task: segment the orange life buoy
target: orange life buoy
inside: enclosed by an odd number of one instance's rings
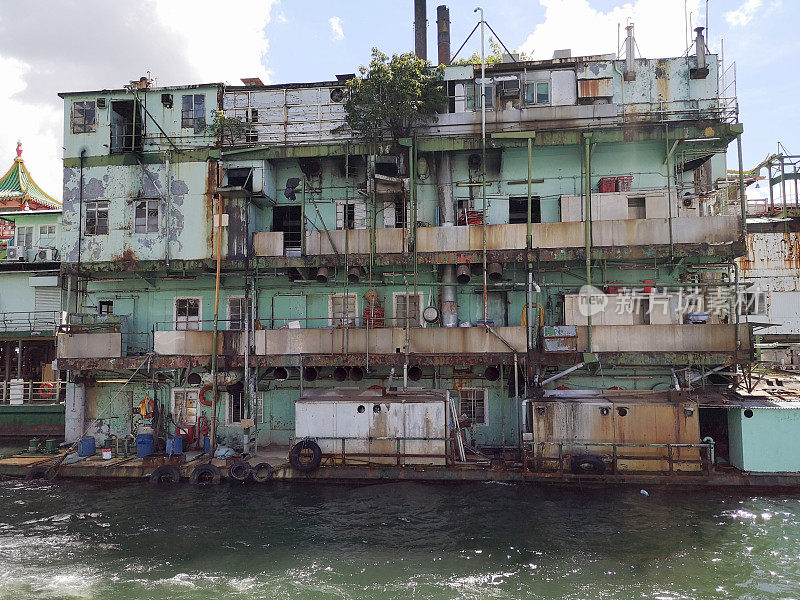
[[[43,382],[40,387],[39,393],[40,397],[48,399],[54,397],[54,391],[55,387],[52,382]]]
[[[207,391],[211,391],[214,387],[210,385],[207,385],[200,389],[199,396],[199,401],[202,405],[207,406],[212,406],[212,402],[205,400],[204,396]],[[219,389],[216,395],[217,403],[219,400]]]

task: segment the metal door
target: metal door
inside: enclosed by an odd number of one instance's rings
[[[306,323],[306,297],[298,294],[292,295],[276,295],[273,299],[273,306],[272,315],[273,323],[272,328],[274,329],[286,325],[291,321],[299,321],[301,328],[313,328],[315,325]],[[316,327],[320,326],[319,322]]]

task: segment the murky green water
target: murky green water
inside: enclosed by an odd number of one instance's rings
[[[359,486],[287,484],[199,489],[191,487],[153,488],[146,484],[117,485],[73,482],[27,484],[11,480],[0,484],[0,598],[521,598],[612,599],[735,598],[771,599],[800,597],[800,504],[798,497],[733,497],[717,494],[666,493],[651,489],[649,498],[634,490],[588,491],[545,490],[508,484],[437,485],[407,482]]]

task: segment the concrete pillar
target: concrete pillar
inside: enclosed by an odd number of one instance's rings
[[[68,383],[66,391],[65,424],[65,441],[72,443],[78,440],[83,434],[85,423],[85,410],[86,390],[84,384]]]

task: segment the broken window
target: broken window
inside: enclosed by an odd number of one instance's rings
[[[95,101],[79,101],[72,104],[71,123],[72,133],[90,133],[96,131],[96,106]]]
[[[172,418],[179,427],[195,426],[197,420],[199,393],[200,389],[173,389]]]
[[[135,201],[134,214],[134,233],[157,233],[159,230],[159,201],[155,199],[150,200]]]
[[[520,223],[527,223],[528,203],[527,195],[519,197],[509,197],[509,224]],[[539,196],[531,196],[531,223],[541,223],[541,205]]]
[[[465,84],[466,108],[468,110],[480,110],[481,106],[481,102],[482,86],[477,84]],[[486,105],[487,109],[493,108],[494,87],[486,84],[485,89]]]
[[[405,327],[408,322],[408,327],[419,327],[423,325],[420,318],[423,299],[421,292],[405,294],[407,293],[394,293],[394,326],[399,327]]]
[[[109,233],[108,223],[109,201],[91,201],[86,203],[85,214],[85,235],[105,235]]]
[[[740,295],[740,315],[767,315],[767,296],[766,292],[758,291],[753,292],[745,292]]]
[[[240,187],[251,192],[253,191],[253,168],[249,167],[237,167],[235,168],[228,168],[226,171],[229,187]]]
[[[27,249],[31,249],[33,246],[33,226],[17,226],[16,229],[16,246],[21,246]]]
[[[110,129],[110,153],[138,152],[142,151],[143,135],[143,123],[142,114],[137,101],[133,100],[120,100],[111,102]]]
[[[449,395],[457,401],[459,418],[463,418],[469,420],[471,424],[484,426],[488,424],[485,395],[485,390],[481,389],[461,389],[459,390],[451,390]]]
[[[329,303],[330,325],[337,327],[353,326],[356,324],[357,310],[357,298],[356,294],[331,294],[329,297]]]
[[[202,133],[206,125],[205,112],[205,95],[201,94],[182,95],[181,128],[191,128],[195,134]]]
[[[245,398],[243,391],[236,391],[232,392],[228,392],[227,403],[227,425],[236,425],[240,424],[245,414],[247,414]]]
[[[259,139],[258,131],[251,124],[258,122],[258,108],[251,108],[247,110],[246,121],[248,125],[245,130],[245,143],[257,143]]]
[[[284,251],[287,256],[294,255],[298,256],[301,249],[301,241],[302,229],[301,224],[302,210],[300,206],[285,206],[282,205],[273,207],[273,221],[271,231],[282,231],[284,240]]]
[[[227,301],[228,330],[235,331],[241,331],[245,329],[246,309],[245,300],[244,296],[230,296]]]
[[[191,297],[187,298],[175,298],[175,329],[179,331],[194,330],[198,331],[201,329],[200,325],[201,321],[201,299],[197,297]]]

